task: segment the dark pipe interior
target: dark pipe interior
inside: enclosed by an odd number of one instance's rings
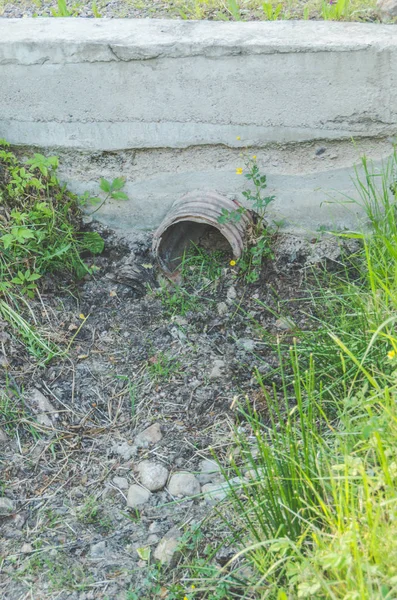
[[[170,226],[162,235],[162,239],[158,251],[158,257],[163,266],[172,272],[178,269],[184,253],[191,244],[194,244],[208,250],[224,251],[226,255],[232,257],[232,250],[230,244],[217,228],[210,225],[188,221],[184,221]]]

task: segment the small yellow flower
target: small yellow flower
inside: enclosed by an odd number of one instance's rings
[[[234,267],[236,265],[236,261],[234,260],[230,260],[230,266]]]
[[[236,174],[239,175],[243,174],[243,169],[241,168],[236,168]]]
[[[390,350],[392,351],[389,351],[387,355],[390,361],[391,360],[395,358],[397,353],[396,352],[395,350]]]
[[[195,589],[196,586],[192,584],[191,587],[191,589]]]
[[[80,319],[85,320],[86,317],[85,316],[83,313],[80,313],[79,316]]]
[[[187,596],[184,596],[183,600],[189,600]]]
[[[256,160],[257,158],[256,154],[255,156],[254,154],[252,157],[253,160]]]
[[[237,135],[236,140],[241,140],[241,138],[242,137],[238,136]]]

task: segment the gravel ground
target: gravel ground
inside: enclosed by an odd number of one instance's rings
[[[306,327],[309,306],[295,299],[306,296],[305,265],[327,258],[332,265],[340,250],[325,239],[315,244],[288,235],[275,240],[275,260],[265,265],[260,282],[247,288],[236,280],[231,269],[226,267],[223,276],[214,281],[197,279],[198,290],[191,290],[188,307],[175,306],[172,287],[163,281],[160,289],[149,251],[149,236],[138,237],[134,243],[119,239],[110,231],[95,225],[106,240],[106,251],[97,261],[98,273],[75,288],[53,277],[45,280],[38,303],[30,305],[38,321],[37,329],[68,352],[44,366],[34,358],[10,331],[6,323],[0,322],[0,375],[0,552],[0,597],[5,600],[138,600],[183,597],[183,574],[172,568],[180,538],[199,528],[201,536],[220,541],[224,535],[222,523],[211,520],[213,495],[222,496],[222,478],[218,472],[210,476],[205,462],[214,448],[226,470],[233,447],[232,428],[235,422],[235,399],[247,396],[259,411],[263,405],[263,394],[252,373],[258,367],[267,386],[273,381],[278,359],[263,338],[263,331],[292,340],[291,321],[283,319],[283,314],[293,315],[294,327]],[[172,586],[179,586],[179,596],[167,595]],[[213,559],[219,565],[224,559],[222,552]]]

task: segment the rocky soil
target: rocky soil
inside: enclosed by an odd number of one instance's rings
[[[286,235],[274,240],[275,259],[265,265],[260,282],[247,286],[237,279],[235,271],[226,264],[221,277],[215,280],[197,275],[195,291],[183,298],[157,271],[149,251],[150,236],[138,235],[134,243],[118,239],[112,232],[96,225],[106,240],[106,251],[97,261],[97,274],[75,287],[65,280],[48,278],[38,300],[34,301],[24,317],[37,320],[36,329],[64,352],[45,365],[30,353],[6,322],[0,322],[0,588],[0,597],[5,600],[58,600],[184,598],[184,575],[175,568],[181,557],[180,549],[193,531],[222,541],[222,524],[216,519],[208,526],[214,504],[227,495],[224,477],[233,448],[233,428],[236,423],[236,402],[245,396],[259,410],[264,400],[253,371],[257,368],[269,386],[276,376],[277,360],[268,336],[292,339],[295,329],[306,326],[308,311],[306,277],[312,266],[327,261],[328,266],[338,265],[340,249],[328,239],[306,240]],[[222,551],[213,559],[222,565]],[[223,469],[212,459],[215,452]]]

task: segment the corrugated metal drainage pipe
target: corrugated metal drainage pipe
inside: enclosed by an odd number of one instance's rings
[[[152,249],[157,258],[162,269],[171,273],[177,270],[184,252],[191,243],[199,244],[202,239],[216,232],[230,250],[230,254],[236,259],[240,258],[244,249],[247,231],[252,221],[252,214],[248,211],[242,214],[240,221],[221,224],[217,221],[222,213],[222,208],[232,212],[241,206],[238,202],[230,199],[215,192],[192,192],[185,195],[176,201],[154,234]]]

